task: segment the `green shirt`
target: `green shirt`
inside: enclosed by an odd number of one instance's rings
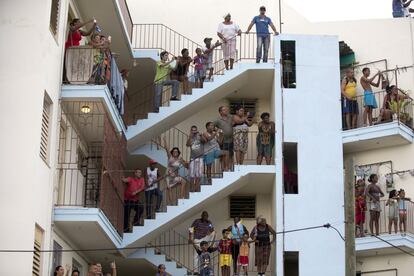
[[[161,61],[158,61],[156,65],[156,72],[154,82],[156,83],[160,83],[166,80],[171,70],[171,67],[168,65],[164,66],[160,66],[166,64]]]
[[[223,120],[221,117],[217,119],[214,123],[214,125],[221,129],[222,129],[223,133],[224,143],[231,143],[233,140],[233,135],[232,116],[230,115],[228,115],[227,120]]]

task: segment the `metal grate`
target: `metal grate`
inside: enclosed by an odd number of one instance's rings
[[[257,99],[229,99],[230,112],[231,114],[235,114],[236,110],[237,107],[240,106],[244,108],[246,113],[249,113],[253,115],[252,117],[256,116]]]
[[[41,135],[40,148],[40,155],[43,160],[47,163],[48,163],[49,151],[49,143],[51,116],[51,109],[52,103],[46,92],[45,92],[42,115]]]
[[[245,218],[255,218],[256,216],[256,197],[254,196],[231,196],[230,199],[230,217],[232,218],[236,217]]]
[[[39,276],[41,273],[41,252],[40,252],[42,248],[43,233],[41,229],[37,226],[36,225],[35,231],[34,250],[33,256],[33,260],[32,275],[35,276]]]

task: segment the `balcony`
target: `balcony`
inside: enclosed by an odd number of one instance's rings
[[[392,225],[391,234],[388,233],[389,221],[388,213],[389,209],[386,205],[386,200],[381,201],[380,229],[380,237],[382,240],[368,235],[369,231],[369,211],[366,212],[366,221],[364,225],[364,229],[367,234],[366,237],[360,237],[356,238],[356,250],[358,256],[367,256],[384,254],[401,253],[401,252],[391,246],[389,243],[407,250],[411,252],[414,248],[414,202],[408,202],[407,209],[407,230],[406,235],[402,235],[400,232],[396,233],[394,231],[394,225]]]
[[[413,99],[405,95],[407,99],[400,100],[401,108],[397,108],[392,111],[393,114],[391,118],[387,120],[383,117],[380,116],[386,94],[386,91],[382,91],[374,93],[379,108],[374,109],[372,114],[373,120],[373,126],[363,126],[362,116],[364,111],[364,96],[357,96],[358,107],[359,115],[358,113],[357,127],[353,129],[344,129],[342,133],[343,137],[343,145],[345,153],[350,153],[370,150],[413,143],[414,139],[413,124]],[[345,125],[345,118],[342,119]]]
[[[132,51],[131,44],[133,24],[126,0],[89,0],[87,1],[76,1],[77,8],[80,12],[83,19],[88,20],[92,18],[96,19],[103,33],[108,36],[112,36],[112,42],[111,47],[113,51],[120,54],[119,63],[120,67],[122,68],[129,67],[132,56]]]
[[[73,241],[84,248],[96,248],[102,246],[118,246],[122,243],[123,227],[123,185],[121,181],[125,168],[126,144],[125,137],[114,128],[107,114],[103,111],[99,112],[96,104],[88,103],[93,112],[86,114],[76,108],[86,103],[84,102],[73,102],[69,104],[64,101],[61,106],[59,143],[58,148],[57,180],[55,188],[54,205],[54,222],[57,228]]]
[[[69,47],[66,52],[65,69],[65,79],[62,86],[61,101],[70,103],[73,102],[86,101],[96,103],[96,107],[100,112],[104,111],[108,114],[111,121],[118,131],[126,131],[122,116],[124,112],[124,105],[128,101],[124,90],[123,81],[116,64],[115,59],[110,53],[89,46]]]

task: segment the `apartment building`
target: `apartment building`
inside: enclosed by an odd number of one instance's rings
[[[334,229],[322,226],[328,223],[344,234],[344,184],[355,180],[344,179],[344,164],[351,164],[355,177],[366,178],[369,173],[379,173],[382,191],[404,188],[410,198],[411,147],[414,140],[411,98],[394,121],[367,127],[360,120],[357,129],[342,130],[340,91],[341,69],[353,65],[358,78],[363,67],[384,71],[392,84],[409,91],[414,84],[412,28],[410,19],[398,19],[329,23],[311,23],[284,4],[283,34],[272,38],[268,63],[256,63],[256,33],[244,34],[237,38],[237,59],[233,70],[224,70],[222,49],[214,50],[214,81],[204,83],[204,88],[193,88],[186,96],[180,86],[180,101],[170,101],[171,88],[164,89],[159,113],[153,113],[153,85],[155,64],[161,51],[168,51],[171,57],[180,55],[181,49],[187,48],[193,57],[205,37],[214,36],[221,15],[229,11],[244,31],[259,5],[252,3],[237,5],[236,1],[226,2],[220,11],[212,9],[205,14],[206,18],[219,18],[187,28],[188,23],[176,20],[176,13],[151,13],[166,2],[132,3],[122,0],[46,0],[35,3],[28,1],[4,1],[0,4],[3,21],[0,30],[10,39],[0,47],[4,62],[0,76],[5,91],[12,91],[2,103],[2,128],[14,130],[2,136],[2,194],[0,218],[5,222],[1,230],[0,249],[36,251],[0,253],[1,272],[8,275],[52,275],[56,265],[68,265],[86,275],[90,263],[101,263],[105,272],[111,272],[109,264],[115,260],[119,275],[155,275],[157,265],[163,263],[170,275],[186,275],[198,272],[193,260],[194,249],[187,239],[190,225],[203,211],[207,211],[217,233],[233,224],[233,216],[240,216],[249,232],[256,224],[256,217],[260,215],[279,233],[272,248],[266,275],[345,275],[345,244]],[[241,105],[252,114],[254,123],[248,131],[248,148],[243,165],[238,165],[228,172],[223,172],[218,160],[214,163],[211,184],[203,176],[200,192],[190,192],[188,172],[184,167],[179,172],[186,185],[186,197],[180,200],[178,188],[174,188],[171,202],[166,195],[167,150],[178,147],[184,160],[190,160],[190,151],[186,144],[191,126],[195,125],[203,132],[205,123],[218,117],[218,106],[233,107]],[[141,219],[141,226],[134,226],[131,232],[124,233],[124,185],[121,178],[132,175],[135,168],[145,169],[150,159],[155,160],[163,176],[159,184],[165,194],[159,211],[149,219]],[[357,269],[361,275],[410,275],[410,256],[374,237],[356,238]],[[111,36],[110,53],[88,46],[91,37],[84,37],[80,46],[65,48],[70,23],[75,17],[84,22],[95,18],[101,35]],[[275,123],[274,151],[270,165],[256,165],[258,124],[262,112],[268,112]],[[414,242],[413,209],[409,202],[407,235],[387,234],[387,208],[384,201],[381,222],[381,238],[405,250],[412,250]],[[263,1],[276,25],[279,20],[275,3]],[[257,275],[252,244],[250,251],[249,275]],[[361,26],[382,30],[361,36],[355,31]],[[124,68],[129,70],[127,90],[121,83],[120,73]],[[6,114],[15,114],[16,106],[18,102],[22,108],[12,120],[6,120]],[[213,255],[214,272],[219,275],[218,255]],[[385,93],[379,89],[374,95],[381,104]],[[190,65],[189,80],[193,79],[194,69]],[[82,28],[85,32],[94,26],[90,23]],[[364,101],[359,97],[360,115]],[[379,116],[379,109],[374,111],[374,119]],[[21,201],[20,207],[7,211]],[[312,227],[318,228],[289,232]]]

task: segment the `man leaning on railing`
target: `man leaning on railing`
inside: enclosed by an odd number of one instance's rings
[[[279,34],[271,19],[265,15],[267,9],[262,5],[259,10],[260,14],[254,17],[247,29],[246,34],[248,34],[252,27],[256,24],[257,42],[256,59],[256,63],[260,63],[262,55],[262,47],[263,49],[263,63],[267,63],[268,59],[268,55],[270,43],[270,33],[268,27],[270,26],[274,32],[275,36]]]

